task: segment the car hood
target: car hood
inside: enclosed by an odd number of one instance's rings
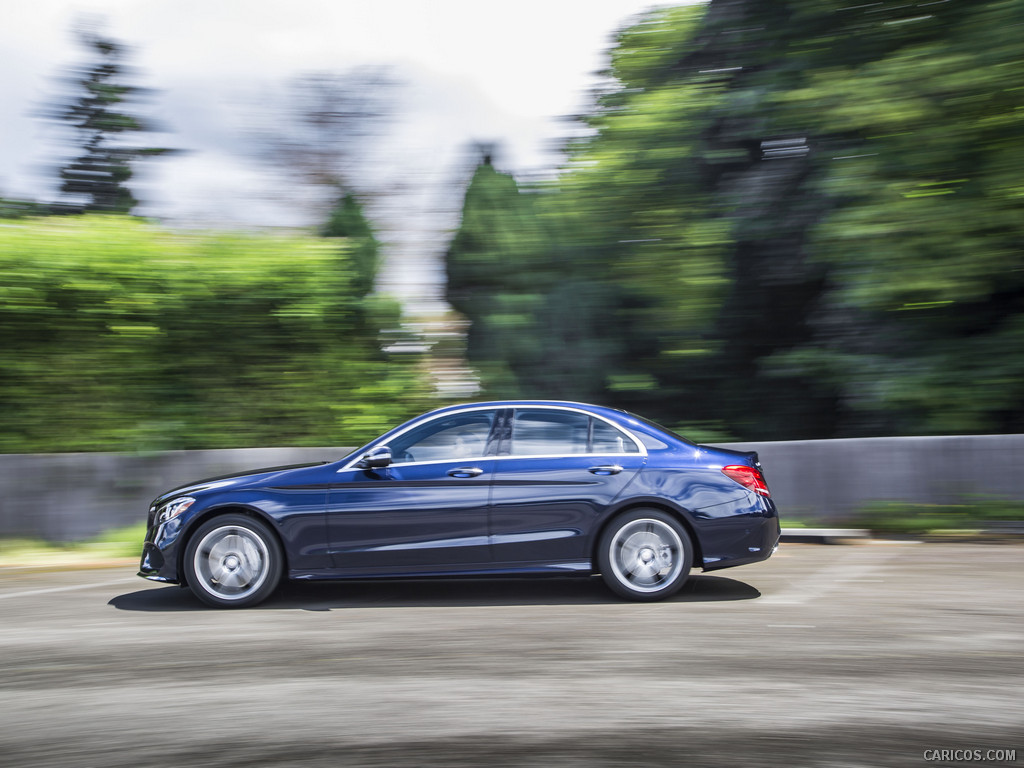
[[[247,470],[205,479],[177,487],[162,494],[154,500],[152,506],[158,506],[173,498],[203,491],[208,490],[242,486],[264,480],[272,476],[295,470],[326,465],[327,461],[314,462],[274,467]]]

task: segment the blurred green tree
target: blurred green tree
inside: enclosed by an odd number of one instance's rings
[[[379,251],[379,244],[358,200],[352,193],[345,194],[330,213],[327,221],[321,230],[321,235],[325,237],[346,238],[354,272],[351,285],[358,296],[366,296],[372,291],[380,260]]]
[[[454,308],[472,320],[467,337],[467,355],[481,369],[488,391],[495,395],[529,393],[536,387],[551,339],[542,326],[546,291],[544,270],[538,259],[547,253],[541,246],[540,222],[531,196],[520,195],[515,179],[496,170],[487,157],[476,170],[467,190],[461,226],[450,245],[447,255],[447,298]]]
[[[822,164],[829,165],[817,184],[818,194],[831,200],[831,210],[812,231],[811,251],[830,273],[828,289],[813,320],[813,340],[765,360],[764,373],[811,375],[842,393],[841,434],[918,434],[1024,432],[1024,199],[1019,171],[1024,165],[1024,121],[1019,94],[1024,93],[1024,65],[1016,32],[1024,23],[1024,2],[991,1],[890,8],[877,20],[864,9],[845,10],[844,48],[872,31],[874,56],[826,63],[821,53],[798,87],[774,94],[772,109],[784,120],[805,125],[816,135]]]
[[[131,142],[128,137],[154,131],[155,126],[132,111],[147,91],[128,82],[132,73],[125,61],[127,47],[85,26],[77,31],[77,37],[94,59],[63,79],[68,91],[43,110],[43,117],[67,125],[74,133],[79,154],[60,169],[62,201],[55,206],[55,210],[62,213],[99,212],[129,213],[138,202],[127,185],[133,174],[132,163],[141,158],[162,155],[172,151],[167,148],[140,146]]]
[[[502,308],[518,301],[532,319],[508,327],[520,347],[564,370],[555,383],[504,350],[512,343],[470,344],[471,360],[510,369],[513,388],[529,394],[578,396],[643,410],[671,423],[722,418],[727,432],[750,439],[1015,430],[1024,429],[1023,206],[1017,174],[1024,149],[1019,101],[1024,75],[1014,30],[1021,27],[1024,3],[1009,2],[847,5],[836,0],[713,0],[708,6],[656,10],[620,34],[610,57],[607,83],[584,120],[590,133],[570,146],[570,160],[557,182],[488,198],[474,180],[467,193],[463,222],[448,259],[451,301],[484,333],[506,315]],[[569,337],[543,313],[551,306],[569,307],[578,334]]]
[[[660,48],[669,43],[675,25],[693,27],[700,18],[700,9],[684,8],[666,12],[666,24],[623,34],[609,73],[618,85],[599,96],[595,109],[586,119],[591,135],[572,144],[569,167],[556,184],[534,185],[520,192],[513,179],[483,163],[467,189],[462,222],[448,253],[449,301],[472,322],[468,348],[470,360],[482,368],[484,384],[491,393],[590,399],[659,415],[672,421],[699,420],[702,410],[694,371],[714,353],[706,332],[727,286],[725,267],[726,228],[710,214],[692,163],[709,106],[721,100],[720,88],[696,86],[682,92],[659,91],[660,68],[670,65],[673,53]]]

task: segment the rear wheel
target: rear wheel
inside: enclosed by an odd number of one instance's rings
[[[688,577],[693,562],[693,548],[689,537],[681,524],[670,515],[656,509],[636,509],[627,512],[614,519],[602,535],[598,551],[598,565],[602,576],[609,588],[622,597],[640,601],[651,601],[663,599],[678,591]]]
[[[216,517],[202,524],[191,537],[185,553],[184,568],[188,586],[200,600],[214,607],[248,607],[263,601],[276,589],[283,573],[283,557],[277,539],[264,523],[244,515],[230,514]]]

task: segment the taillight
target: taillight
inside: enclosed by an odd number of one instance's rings
[[[762,474],[758,469],[744,465],[731,465],[722,468],[722,472],[727,476],[749,490],[766,497],[770,497],[770,492]]]

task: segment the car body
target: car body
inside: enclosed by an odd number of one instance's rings
[[[237,607],[255,604],[273,592],[282,577],[300,580],[506,574],[601,575],[613,591],[626,598],[654,601],[676,592],[694,566],[712,570],[765,560],[774,552],[780,535],[779,519],[755,453],[698,445],[638,416],[601,406],[555,401],[505,401],[455,405],[431,411],[388,432],[345,457],[332,462],[265,469],[198,482],[161,495],[151,505],[139,576],[189,586],[202,601],[214,606]]]

